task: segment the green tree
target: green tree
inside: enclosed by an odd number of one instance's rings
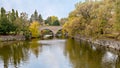
[[[45,24],[52,26],[59,26],[60,25],[60,21],[59,23],[58,17],[54,16],[52,16],[48,17],[45,21]]]
[[[41,22],[42,24],[43,20],[41,14],[39,14],[38,18],[39,22]]]
[[[45,21],[46,26],[47,25],[50,25],[51,19],[51,17],[48,17]]]
[[[8,18],[9,16],[8,17],[9,13],[8,15],[3,7],[2,6],[1,11],[0,24],[0,32],[1,34],[5,34],[5,35],[10,33],[10,32],[15,30],[15,28],[16,28],[14,24],[12,23],[11,22]]]
[[[43,23],[42,24],[43,20],[41,14],[38,14],[37,9],[36,11],[35,9],[34,14],[31,15],[30,22],[37,21],[42,25]]]
[[[12,9],[12,12],[10,18],[11,18],[11,22],[14,22],[16,18],[16,14],[14,9]]]
[[[18,15],[18,11],[16,9],[16,18],[20,17]]]
[[[52,25],[57,26],[61,25],[59,24],[61,23],[57,20],[55,21],[54,21]]]
[[[10,30],[11,32],[11,27],[12,25],[9,20],[8,21],[6,17],[3,18],[1,18],[0,23],[0,34],[5,34],[3,35],[9,34]]]
[[[1,17],[7,16],[6,15],[6,11],[2,6],[1,11]]]
[[[34,15],[35,22],[36,21],[38,21],[38,14],[37,10],[35,10]]]
[[[36,9],[34,12],[34,14],[32,14],[30,20],[31,22],[36,21],[38,21],[38,13]]]

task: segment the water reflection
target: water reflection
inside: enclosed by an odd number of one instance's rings
[[[81,41],[76,41],[72,39],[65,40],[52,39],[54,40],[34,40],[27,42],[29,41],[19,42],[8,42],[3,45],[0,44],[0,68],[120,68],[120,55],[107,50],[96,45]]]
[[[29,59],[31,54],[34,54],[34,56],[38,57],[39,53],[41,49],[39,49],[40,45],[40,44],[37,43],[37,40],[33,40],[30,42],[21,42],[23,41],[19,42],[11,42],[13,43],[10,42],[10,45],[9,42],[6,43],[9,44],[9,45],[5,45],[4,43],[4,46],[0,47],[0,59],[1,63],[0,64],[2,64],[2,67],[0,67],[1,68],[3,68],[3,67],[6,68],[10,67],[11,68],[17,68],[21,67],[21,64],[27,64],[28,63],[30,59]]]
[[[119,62],[115,62],[119,59],[118,55],[113,55],[115,54],[110,53],[105,50],[101,48],[96,48],[95,46],[91,46],[91,45],[87,43],[82,41],[83,42],[77,43],[79,42],[74,41],[71,39],[70,39],[66,42],[65,53],[65,54],[68,58],[69,56],[70,61],[72,64],[73,68],[115,68],[120,66],[116,66],[120,64]],[[108,63],[111,63],[115,65],[111,65]],[[106,65],[107,64],[109,65]]]
[[[110,52],[107,52],[103,55],[102,60],[102,66],[105,68],[116,68],[116,64],[118,57],[118,55],[116,55]]]
[[[42,50],[41,46],[42,47],[39,43],[38,45],[38,41],[39,40],[35,39],[31,41],[29,45],[30,45],[31,52],[37,57],[39,56],[39,54]]]
[[[11,45],[5,45],[2,47],[0,47],[0,59],[2,60],[4,68],[8,68],[10,64],[11,65],[15,66],[13,67],[16,68],[18,67],[20,63],[25,62],[27,59],[28,61],[29,51],[28,53],[29,49],[28,51],[29,47],[30,46],[26,46],[27,44],[28,43],[21,42],[17,43],[19,42],[15,43]]]
[[[91,49],[90,45],[89,47],[87,43],[81,43],[83,42],[79,43],[78,43],[70,39],[70,40],[67,41],[65,49],[67,51],[65,52],[67,56],[68,56],[70,60],[73,65],[73,68],[97,68],[95,67],[101,68],[100,64],[99,66],[101,59],[102,55],[100,54],[104,52],[101,52],[98,50],[95,51]]]
[[[40,43],[42,46],[42,50],[43,48],[41,55],[39,56],[42,57],[38,60],[43,62],[39,62],[41,66],[39,67],[44,68],[73,68],[70,66],[69,59],[66,58],[63,53],[66,40],[65,42],[65,40],[61,40],[55,39],[53,40],[41,40],[37,42]]]

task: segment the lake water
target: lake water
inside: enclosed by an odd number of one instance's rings
[[[14,42],[0,43],[0,68],[120,68],[120,56],[119,52],[114,52],[109,50],[102,47],[87,43],[87,42],[80,41],[76,41],[72,39],[53,39],[51,40],[36,40],[28,41]]]

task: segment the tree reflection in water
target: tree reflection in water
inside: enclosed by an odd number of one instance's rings
[[[28,53],[29,49],[28,51],[29,47],[30,46],[26,46],[27,43],[21,42],[16,42],[10,45],[4,45],[4,46],[0,48],[0,56],[3,61],[4,65],[4,68],[8,68],[9,63],[11,63],[12,66],[13,64],[15,68],[18,66],[19,66],[20,63],[25,62],[28,58]]]
[[[50,65],[54,67],[55,65],[55,64],[51,62],[52,61],[58,62],[58,67],[63,68],[64,68],[64,65],[67,68],[119,68],[120,66],[120,54],[115,53],[105,49],[105,48],[100,47],[93,44],[90,44],[86,42],[80,41],[76,41],[72,39],[67,39],[66,41],[64,40],[43,40],[45,41],[39,40],[34,40],[27,42],[28,41],[21,42],[23,41],[11,43],[9,41],[6,45],[6,42],[3,47],[0,42],[0,68],[31,68],[35,67],[36,68],[42,68]],[[45,63],[49,61],[47,60],[50,60],[50,62],[47,64]],[[50,56],[55,57],[51,59]],[[32,65],[33,67],[31,67]],[[59,60],[56,60],[57,59]]]
[[[110,68],[116,68],[113,66],[116,65],[114,66],[120,67],[120,66],[117,65],[120,65],[120,62],[116,62],[114,61],[119,60],[119,57],[117,55],[111,54],[111,56],[105,53],[107,52],[104,48],[100,48],[98,47],[92,46],[89,44],[85,42],[81,41],[80,42],[80,43],[76,41],[74,41],[71,39],[69,39],[66,43],[65,51],[65,55],[68,57],[69,57],[71,63],[73,67],[74,68],[105,68],[103,67]],[[113,65],[104,65],[107,64],[110,63],[115,64]],[[110,57],[110,60],[113,60],[111,61],[110,62],[108,57]],[[103,60],[108,60],[108,62],[106,62]]]
[[[1,47],[0,48],[0,59],[1,59],[3,63],[3,67],[6,68],[13,66],[12,68],[14,67],[15,68],[19,68],[20,66],[20,64],[28,63],[26,62],[28,61],[30,56],[30,52],[31,52],[37,57],[40,51],[39,52],[38,43],[37,45],[36,40],[32,40],[31,42],[25,42],[27,41],[23,42],[22,41],[18,42],[15,42],[11,44],[10,45],[8,41],[8,44]]]

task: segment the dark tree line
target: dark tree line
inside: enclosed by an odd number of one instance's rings
[[[41,14],[38,14],[37,10],[36,9],[32,15],[31,16],[29,20],[28,18],[28,14],[24,12],[20,13],[16,10],[12,9],[11,11],[6,11],[2,6],[0,9],[0,33],[1,35],[16,34],[14,35],[18,34],[22,34],[26,32],[27,31],[29,31],[30,22],[31,23],[35,21],[38,21],[36,22],[40,23],[40,25],[56,26],[58,26],[60,25],[60,20],[59,22],[58,17],[54,16],[51,16],[49,17],[45,20],[43,19]]]
[[[29,25],[27,18],[28,18],[27,14],[25,13],[20,13],[20,17],[18,12],[16,9],[16,12],[13,8],[12,11],[7,12],[3,7],[0,9],[0,34],[4,35],[9,34],[18,34],[22,32],[20,31],[24,31],[27,30],[27,29]]]
[[[58,17],[54,16],[50,16],[45,20],[44,21],[41,14],[38,14],[38,13],[36,9],[32,15],[31,14],[30,22],[32,22],[36,21],[40,23],[41,25],[45,24],[43,25],[55,26],[59,26],[60,24],[60,20],[59,22]]]

